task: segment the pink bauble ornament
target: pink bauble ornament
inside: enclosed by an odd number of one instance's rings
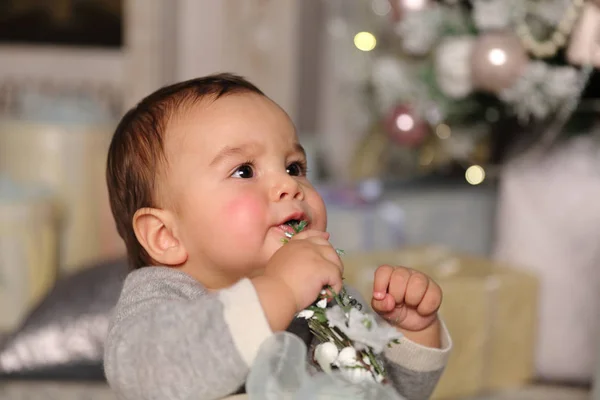
[[[522,74],[529,61],[526,50],[522,45],[518,37],[510,33],[488,33],[480,36],[475,42],[471,56],[471,71],[474,86],[479,90],[497,93],[504,89],[511,87],[518,79]]]
[[[407,105],[400,105],[393,108],[384,121],[384,128],[390,139],[401,146],[412,147],[416,147],[420,145],[427,136],[428,126],[426,122],[415,112],[413,108]]]

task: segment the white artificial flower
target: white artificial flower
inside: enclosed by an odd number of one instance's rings
[[[357,354],[356,350],[352,347],[344,347],[340,352],[335,362],[337,366],[344,367],[352,367],[358,365]]]
[[[471,73],[471,55],[475,39],[471,36],[458,36],[446,39],[436,48],[435,55],[435,65],[436,79],[441,91],[446,95],[452,98],[458,99],[463,98],[470,94],[473,89],[473,85]]]
[[[355,308],[351,308],[347,316],[341,308],[337,305],[326,310],[326,316],[331,324],[335,326],[354,342],[354,347],[359,351],[370,347],[376,354],[381,352],[391,341],[401,338],[402,334],[393,327],[387,324],[379,325],[373,315],[363,313]]]
[[[343,377],[350,382],[356,384],[372,381],[374,380],[373,376],[369,370],[362,368],[344,368],[340,370]]]
[[[331,373],[331,366],[336,360],[339,354],[337,346],[331,342],[325,342],[316,346],[314,351],[314,355],[315,359],[323,371],[327,373]]]
[[[316,305],[320,308],[324,308],[323,309],[327,307],[327,300],[328,299],[324,298],[320,300],[319,300]]]
[[[303,318],[308,320],[314,316],[314,311],[310,310],[304,310],[300,312],[299,312],[297,316],[299,318]]]
[[[473,19],[478,29],[483,30],[498,30],[507,28],[511,22],[511,7],[512,1],[506,0],[473,0]]]

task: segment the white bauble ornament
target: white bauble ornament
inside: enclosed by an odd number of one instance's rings
[[[339,353],[337,346],[331,342],[325,342],[316,346],[314,353],[314,357],[317,362],[324,372],[331,373],[331,367],[337,358]]]
[[[463,36],[444,40],[437,48],[435,54],[435,68],[437,81],[441,91],[446,95],[452,98],[458,99],[463,98],[471,93],[473,89],[471,70],[471,54],[474,43],[474,38],[470,36]]]

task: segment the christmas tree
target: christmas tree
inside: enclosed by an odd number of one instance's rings
[[[595,67],[600,66],[600,45],[595,39],[600,31],[600,1],[570,0],[439,0],[358,0],[349,2],[329,2],[329,31],[343,40],[352,40],[354,45],[346,60],[338,64],[338,75],[348,89],[359,93],[363,102],[364,115],[357,115],[353,125],[364,126],[365,134],[355,156],[354,173],[355,178],[413,176],[460,171],[471,184],[478,184],[495,172],[507,146],[517,143],[540,146],[550,145],[567,132],[566,125],[581,107],[581,99],[590,89],[590,80]]]

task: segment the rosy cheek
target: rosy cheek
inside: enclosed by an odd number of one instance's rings
[[[265,214],[266,212],[264,204],[258,198],[248,195],[238,197],[224,204],[222,218],[227,221],[226,225],[238,232],[254,229],[264,223],[266,215]]]
[[[307,198],[314,213],[313,217],[317,226],[313,227],[317,229],[326,230],[327,226],[327,216],[326,207],[320,195],[315,191],[308,193]]]

